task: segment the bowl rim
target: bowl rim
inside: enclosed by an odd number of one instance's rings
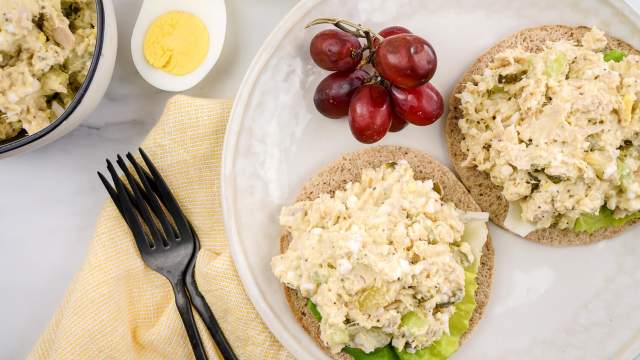
[[[0,155],[5,154],[17,149],[33,143],[39,140],[55,130],[64,122],[66,121],[77,108],[87,93],[97,70],[100,60],[103,48],[105,28],[104,28],[105,18],[103,0],[95,0],[97,21],[96,28],[97,31],[94,52],[88,72],[81,86],[70,103],[61,115],[46,127],[35,133],[7,143],[0,145]]]

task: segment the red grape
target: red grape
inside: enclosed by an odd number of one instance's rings
[[[406,28],[401,26],[391,26],[381,30],[378,34],[384,38],[387,38],[395,35],[402,34],[411,34],[412,32]],[[379,46],[380,41],[377,37],[373,37],[373,48],[377,48],[378,44]]]
[[[354,35],[335,29],[328,29],[320,32],[313,37],[310,44],[310,53],[312,58],[317,65],[325,70],[334,71],[344,71],[356,69],[362,58],[362,46],[358,39]]]
[[[394,85],[405,88],[413,88],[427,83],[432,77],[436,70],[437,64],[437,60],[436,55],[431,45],[424,39],[418,36],[411,34],[399,34],[385,39],[380,43],[375,54],[375,67],[379,74]]]
[[[383,86],[376,84],[368,84],[360,87],[352,97],[349,109],[349,122],[352,133],[357,140],[366,144],[370,144],[382,139],[390,128],[392,115],[392,107],[388,92]]]
[[[438,90],[428,82],[427,84],[414,88],[401,88],[394,86],[391,87],[391,96],[395,112],[401,117],[407,121],[413,124],[422,126],[431,124],[437,120],[443,113],[444,109],[444,105],[442,97]]]
[[[368,75],[367,71],[361,70],[356,70],[352,72],[336,72],[329,75],[322,80],[317,87],[314,96],[314,103],[317,110],[326,117],[333,118],[340,118],[348,115],[350,100],[357,88],[363,84]]]
[[[392,118],[391,125],[389,129],[389,132],[398,132],[405,128],[408,124],[407,121],[402,118],[394,111],[392,111]]]

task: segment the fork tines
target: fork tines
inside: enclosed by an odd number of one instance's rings
[[[152,248],[158,245],[169,246],[171,241],[179,240],[180,234],[190,230],[188,223],[177,202],[156,168],[144,151],[140,149],[142,159],[149,170],[145,170],[137,161],[131,153],[127,153],[126,158],[131,164],[136,176],[129,168],[122,156],[118,155],[116,162],[130,186],[130,190],[118,174],[111,161],[107,159],[107,168],[111,176],[115,188],[109,182],[103,174],[98,172],[100,178],[113,201],[131,229],[136,239],[149,239],[147,244],[137,243]],[[167,217],[164,209],[171,214],[171,218]]]

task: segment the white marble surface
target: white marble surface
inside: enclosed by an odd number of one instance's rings
[[[25,357],[52,316],[72,278],[81,265],[92,236],[97,216],[106,198],[106,194],[96,175],[96,171],[104,168],[104,159],[136,148],[160,115],[165,102],[172,94],[154,89],[141,78],[134,68],[129,49],[130,36],[141,0],[114,0],[118,19],[119,42],[118,57],[112,82],[105,97],[95,112],[77,129],[57,142],[31,153],[0,160],[0,255],[0,320],[0,359],[17,359]],[[207,78],[201,84],[185,93],[193,96],[233,98],[249,64],[262,42],[297,0],[227,0],[228,23],[226,40],[221,58]]]
[[[81,264],[92,236],[97,215],[107,196],[94,173],[104,168],[103,160],[117,153],[135,149],[155,122],[170,94],[156,90],[144,82],[134,69],[129,50],[129,38],[140,4],[140,0],[115,0],[118,19],[119,41],[118,58],[111,86],[99,107],[79,128],[55,143],[31,153],[0,160],[0,244],[0,320],[0,359],[15,359],[24,358],[50,319],[61,300],[68,285]],[[295,4],[297,0],[227,0],[228,30],[224,51],[219,62],[203,83],[185,94],[209,97],[233,97],[252,58],[262,42],[286,12]],[[630,0],[636,5],[640,6],[640,0]]]

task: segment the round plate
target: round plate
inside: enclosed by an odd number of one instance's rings
[[[305,30],[303,25],[318,17],[337,16],[355,20],[376,29],[389,25],[402,25],[427,38],[438,53],[438,69],[432,82],[446,97],[462,73],[485,49],[506,36],[525,27],[547,24],[594,25],[639,47],[640,33],[635,15],[624,2],[540,0],[529,1],[389,0],[319,0],[301,2],[290,12],[266,41],[246,75],[236,100],[227,131],[223,153],[222,200],[227,234],[235,264],[248,294],[267,325],[290,352],[300,359],[327,358],[297,323],[286,304],[281,285],[271,273],[270,259],[279,252],[279,210],[285,204],[292,202],[301,184],[322,166],[348,152],[366,148],[352,138],[346,120],[328,120],[315,111],[312,99],[315,87],[327,73],[314,65],[308,54],[309,41],[322,27]],[[618,238],[589,246],[569,248],[553,248],[526,241],[491,225],[496,257],[492,298],[478,327],[454,358],[630,358],[640,350],[640,264],[639,228],[635,228]],[[403,145],[421,149],[449,166],[441,121],[429,127],[408,127],[400,133],[389,134],[379,143]]]

